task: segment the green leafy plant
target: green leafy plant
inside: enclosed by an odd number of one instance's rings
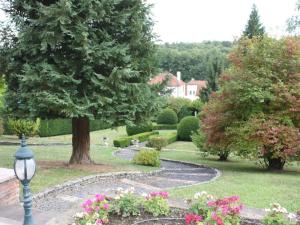
[[[190,106],[192,102],[189,99],[180,97],[170,97],[167,101],[167,107],[175,111],[176,114],[178,115],[178,114],[182,108],[183,107],[185,106],[188,107]]]
[[[148,132],[152,131],[153,129],[152,123],[148,122],[149,123],[134,124],[130,125],[126,125],[126,131],[128,136],[130,136],[141,133]]]
[[[21,119],[8,119],[7,126],[8,124],[8,129],[14,134],[16,134],[20,139],[22,135],[23,134],[27,137],[33,136],[37,134],[39,129],[40,123],[40,119],[36,119],[36,121]]]
[[[191,135],[192,137],[193,132],[197,132],[197,131],[200,127],[200,123],[199,119],[193,116],[190,116],[183,118],[178,125],[177,132],[178,138],[181,140],[186,141],[190,141],[192,140]]]
[[[123,217],[136,216],[140,214],[140,209],[141,201],[138,197],[134,195],[134,188],[131,188],[124,190],[122,188],[118,188],[116,195],[112,204],[111,210],[110,212],[115,214],[120,215]]]
[[[143,206],[146,212],[150,213],[155,217],[163,215],[168,215],[170,211],[170,208],[167,201],[168,195],[168,193],[166,192],[153,192],[146,196],[146,197],[143,203]]]
[[[152,147],[156,148],[155,149],[160,151],[163,147],[167,146],[168,142],[169,141],[165,138],[160,136],[155,136],[157,137],[151,137],[149,140],[148,146]]]
[[[174,110],[170,109],[171,108],[167,108],[163,110],[159,115],[157,119],[157,123],[160,124],[177,124],[178,120],[178,118]]]
[[[294,220],[296,219],[296,215],[292,213],[288,213],[288,211],[279,204],[277,203],[275,203],[271,204],[271,208],[265,209],[265,211],[269,213],[264,217],[262,221],[264,225],[290,225],[295,224],[291,221],[294,219]]]
[[[203,157],[209,156],[208,155],[209,153],[205,147],[205,136],[204,132],[200,129],[198,131],[193,133],[192,136],[192,140],[193,142],[201,153]]]
[[[159,152],[155,150],[142,149],[137,153],[136,154],[133,159],[133,163],[140,165],[151,166],[156,167],[160,167]]]
[[[180,110],[178,114],[178,120],[180,121],[185,117],[189,116],[193,116],[194,111],[193,110],[191,107],[187,106],[183,106]]]

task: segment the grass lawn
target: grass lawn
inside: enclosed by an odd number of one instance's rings
[[[113,140],[117,137],[127,135],[126,130],[124,126],[120,127],[116,128],[118,129],[108,129],[96,131],[90,133],[91,143],[92,144],[101,144],[102,142],[103,137],[107,137],[109,138],[108,142],[112,147]],[[28,139],[28,144],[33,143],[39,143],[37,144],[46,143],[71,143],[72,141],[72,136],[70,135],[59,135],[61,136],[45,137],[32,137]],[[0,141],[5,142],[19,142],[17,136],[13,135],[3,135],[1,136],[0,137]]]
[[[120,159],[111,155],[117,149],[112,146],[112,142],[115,137],[126,134],[124,127],[122,127],[117,130],[110,130],[112,129],[91,132],[91,156],[95,163],[100,165],[91,167],[83,166],[70,167],[66,164],[70,158],[72,149],[71,145],[63,146],[30,146],[34,153],[38,164],[37,172],[32,182],[31,186],[34,193],[44,190],[45,188],[59,184],[71,179],[98,173],[129,170],[142,171],[150,171],[156,168],[151,167],[133,165],[130,161]],[[17,146],[0,146],[0,167],[9,168],[13,168],[14,155],[19,147]],[[28,143],[43,143],[64,142],[71,143],[71,135],[64,135],[45,138],[30,138]],[[107,147],[100,145],[103,136],[109,137],[109,141],[110,145]],[[9,140],[18,141],[18,139],[12,136],[3,136],[0,140]]]
[[[269,172],[253,162],[239,159],[231,159],[227,162],[221,162],[212,157],[204,159],[202,159],[192,142],[176,142],[166,147],[168,149],[174,149],[174,151],[169,150],[161,152],[161,157],[171,159],[201,164],[213,167],[219,169],[222,173],[221,177],[215,181],[207,184],[203,184],[184,188],[175,189],[171,190],[171,196],[190,198],[195,192],[206,191],[212,194],[222,197],[222,196],[239,195],[243,203],[249,206],[260,208],[264,208],[268,207],[270,203],[277,202],[281,204],[289,210],[294,211],[300,210],[300,196],[299,192],[300,182],[300,163],[294,163],[286,166],[284,172]]]

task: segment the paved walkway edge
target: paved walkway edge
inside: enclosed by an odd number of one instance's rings
[[[150,176],[156,174],[158,174],[164,170],[162,170],[162,169],[149,172],[132,171],[105,173],[87,176],[73,180],[65,182],[59,185],[49,188],[44,191],[37,194],[33,195],[33,201],[36,201],[45,197],[50,194],[57,194],[57,193],[65,191],[69,189],[74,188],[74,186],[80,186],[83,184],[95,183],[102,179],[109,178],[125,178],[135,176],[133,177]]]

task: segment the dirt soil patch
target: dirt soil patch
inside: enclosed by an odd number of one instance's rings
[[[68,162],[64,161],[54,161],[38,160],[37,163],[38,167],[42,169],[55,169],[59,168],[70,169],[76,169],[84,171],[100,173],[113,172],[118,171],[118,168],[116,167],[111,166],[103,164],[94,164],[88,165],[82,164],[70,165]]]

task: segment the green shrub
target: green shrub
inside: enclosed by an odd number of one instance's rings
[[[153,125],[153,130],[176,130],[177,128],[177,124],[155,124],[157,125]]]
[[[169,98],[167,103],[167,107],[175,111],[176,114],[178,114],[183,106],[185,106],[189,107],[191,105],[192,101],[186,98],[178,97],[174,98],[176,97],[172,97],[170,98]]]
[[[167,139],[167,143],[170,144],[177,141],[177,132],[172,132],[174,133],[170,133],[163,136]]]
[[[178,118],[174,110],[173,110],[169,108],[165,109],[159,114],[157,121],[158,124],[176,124],[178,122]]]
[[[37,134],[40,126],[40,119],[37,119],[36,121],[21,119],[8,119],[7,125],[10,132],[11,133],[18,136],[20,139],[22,135],[23,134],[27,137],[33,136]]]
[[[133,159],[133,163],[140,165],[151,166],[156,167],[160,167],[159,152],[155,150],[142,149],[135,155]]]
[[[192,139],[193,143],[194,143],[201,153],[203,157],[205,157],[209,155],[208,151],[207,150],[205,147],[205,142],[206,140],[204,132],[200,129],[198,131],[193,133],[192,135]]]
[[[41,120],[41,123],[39,131],[39,136],[44,137],[54,136],[59,135],[71,134],[72,132],[72,123],[71,119],[52,119],[48,120]]]
[[[138,141],[143,142],[149,140],[149,137],[155,135],[159,134],[159,132],[157,131],[153,131],[151,132],[147,132],[134,135],[130,136],[121,137],[117,139],[114,140],[113,143],[115,147],[119,147],[123,148],[128,146],[130,145],[132,140],[140,140]]]
[[[166,192],[153,192],[149,194],[144,201],[143,204],[145,211],[151,214],[155,217],[162,216],[164,215],[165,216],[169,214],[170,212],[170,208],[167,199],[168,197],[168,193]]]
[[[187,141],[191,141],[191,137],[192,133],[197,131],[200,128],[199,123],[199,119],[193,116],[189,116],[184,118],[183,118],[178,125],[177,132],[177,133],[179,140]]]
[[[137,124],[129,125],[126,126],[126,131],[128,136],[129,136],[141,133],[152,131],[153,127],[152,128],[152,123],[148,122],[148,123]]]
[[[149,140],[148,146],[154,147],[156,150],[160,150],[164,147],[167,146],[168,142],[166,138],[159,136],[153,136],[155,137],[151,137]]]
[[[170,144],[176,141],[177,141],[177,132],[174,132],[170,133],[158,135],[151,136],[148,143],[147,142],[147,147],[156,147],[152,145],[151,139],[154,138],[158,138],[156,137],[163,138],[166,142],[167,144],[166,145]]]
[[[115,199],[116,200],[112,201],[110,212],[122,216],[122,217],[137,216],[140,214],[140,209],[141,201],[138,197],[134,195],[134,188],[126,189],[128,190],[123,190],[122,188],[118,188]]]
[[[62,119],[57,119],[41,120],[41,123],[39,131],[39,136],[44,137],[54,136],[59,135],[71,134],[72,132],[72,120],[70,119],[64,119],[60,118]],[[90,120],[90,131],[92,131],[110,128],[110,124],[105,122],[101,120]]]
[[[185,117],[189,116],[193,116],[193,112],[192,108],[191,108],[187,106],[183,106],[180,110],[178,114],[178,120],[180,121]]]
[[[129,139],[126,137],[122,138],[121,138],[113,140],[113,145],[116,147],[124,148],[128,146],[130,146],[132,138],[131,140],[131,138]]]

